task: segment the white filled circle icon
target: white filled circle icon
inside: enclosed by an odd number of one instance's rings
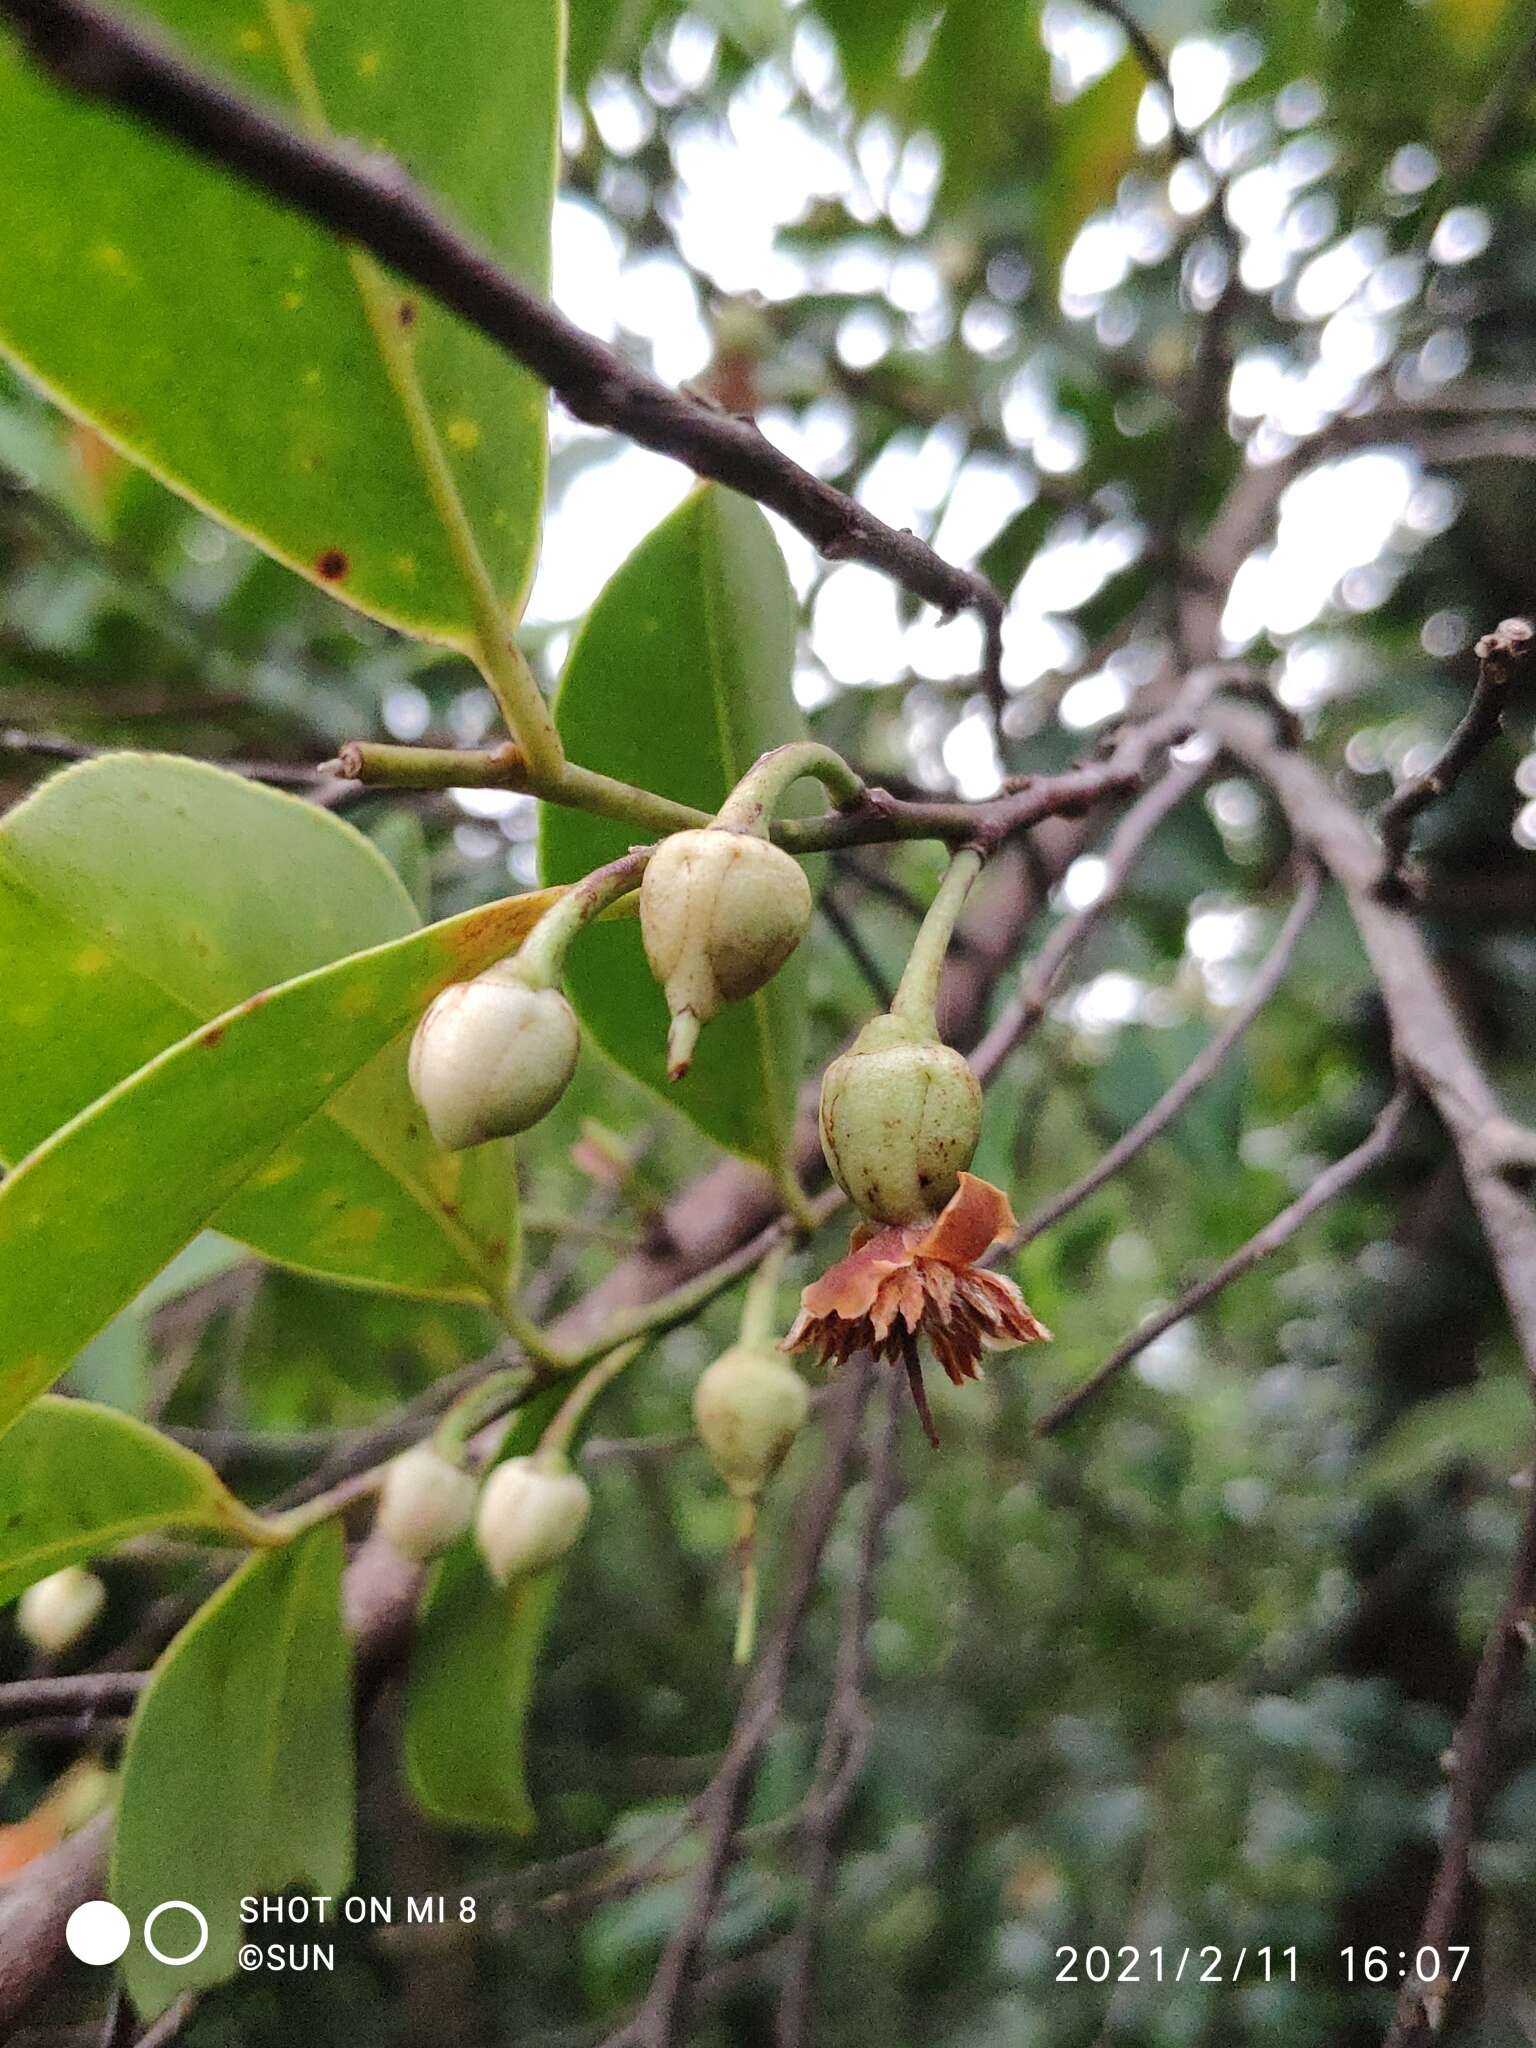
[[[80,1904],[70,1915],[65,1926],[65,1943],[70,1953],[78,1960],[88,1965],[104,1967],[116,1962],[126,1952],[131,1936],[130,1922],[120,1908],[106,1900],[93,1900]]]

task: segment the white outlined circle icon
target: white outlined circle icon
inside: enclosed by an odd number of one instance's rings
[[[209,1934],[208,1922],[199,1909],[184,1900],[167,1900],[156,1906],[147,1917],[143,1931],[144,1944],[151,1955],[162,1964],[172,1967],[186,1966],[200,1957],[207,1945]],[[153,1938],[153,1929],[160,1916],[168,1912],[180,1912],[190,1915],[196,1922],[199,1930],[196,1944],[184,1954],[168,1953],[157,1945]]]
[[[70,1914],[65,1927],[65,1942],[69,1951],[77,1960],[92,1966],[107,1966],[119,1960],[129,1945],[132,1931],[127,1917],[116,1905],[104,1900],[93,1900],[81,1904]]]

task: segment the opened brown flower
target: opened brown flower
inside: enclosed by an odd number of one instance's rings
[[[851,1253],[804,1289],[799,1317],[783,1342],[784,1350],[814,1349],[824,1363],[839,1364],[864,1349],[904,1369],[929,1442],[938,1443],[923,1385],[917,1339],[925,1336],[952,1382],[959,1384],[978,1376],[981,1351],[1049,1339],[1051,1333],[1032,1314],[1014,1282],[976,1265],[985,1251],[1012,1232],[1016,1221],[1005,1193],[973,1175],[960,1173],[958,1189],[938,1217],[888,1228],[862,1224],[854,1231]]]

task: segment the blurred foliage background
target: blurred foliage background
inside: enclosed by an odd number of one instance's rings
[[[1466,698],[1476,634],[1531,604],[1532,452],[1536,445],[1536,117],[1529,14],[1511,0],[1179,0],[1143,9],[1193,148],[1170,152],[1168,108],[1106,11],[974,1],[574,0],[555,292],[575,317],[739,411],[818,472],[994,576],[1009,603],[1002,733],[973,694],[974,622],[934,623],[867,571],[824,563],[784,535],[805,619],[796,690],[815,730],[877,777],[970,795],[1081,754],[1177,649],[1189,550],[1244,470],[1288,463],[1286,492],[1219,602],[1226,647],[1264,666],[1353,801],[1371,807],[1429,759]],[[1411,1950],[1446,1799],[1442,1758],[1503,1581],[1531,1445],[1519,1369],[1459,1182],[1427,1130],[1049,1443],[1031,1419],[1360,1137],[1389,1090],[1382,1023],[1348,918],[1330,896],[1282,992],[1168,1135],[1022,1256],[1017,1277],[1058,1341],[996,1365],[980,1390],[936,1393],[942,1455],[908,1429],[871,1645],[875,1738],[834,1876],[814,2038],[832,2048],[876,2037],[969,2047],[1379,2040],[1393,1990],[1346,1981],[1345,1946]],[[477,1923],[342,1935],[340,1975],[237,1983],[186,2028],[192,2044],[476,2041],[581,2048],[633,2005],[686,1898],[686,1853],[627,1895],[582,1895],[620,1857],[662,1845],[708,1776],[734,1713],[728,1505],[685,1436],[692,1379],[732,1334],[730,1299],[657,1345],[601,1411],[601,1434],[646,1445],[593,1460],[596,1525],[564,1583],[537,1691],[529,1756],[540,1829],[514,1845],[423,1828],[397,1789],[398,1690],[387,1683],[366,1722],[363,1891],[478,1893]],[[0,407],[0,788],[13,801],[49,766],[38,737],[308,767],[357,734],[479,740],[493,711],[472,670],[347,614],[5,381]],[[1254,787],[1222,773],[1169,820],[1029,1046],[992,1091],[981,1168],[1026,1211],[1077,1174],[1166,1087],[1239,996],[1289,902],[1284,836]],[[233,1476],[257,1498],[492,1343],[477,1313],[347,1292],[207,1241],[76,1363],[75,1389],[239,1446]],[[1513,1114],[1536,1114],[1536,753],[1519,693],[1503,740],[1422,827],[1432,947]],[[532,1297],[553,1313],[656,1230],[665,1198],[712,1162],[705,1143],[589,1052],[577,1086],[521,1155]],[[836,1623],[830,1593],[817,1607],[715,1938],[699,2042],[769,2040],[775,1963],[801,1897],[796,1861],[772,1825],[799,1797],[817,1738]],[[526,642],[551,676],[597,586],[688,483],[666,464],[556,417],[550,519]],[[1536,1709],[1518,1701],[1465,1936],[1478,1986],[1448,2038],[1497,2045],[1536,2038]],[[532,804],[472,791],[347,802],[427,910],[442,915],[534,881]],[[811,951],[818,1065],[898,974],[937,856],[908,848],[837,863],[824,920]],[[1060,1947],[1219,1948],[1222,1982],[1058,1982]],[[167,1562],[124,1557],[105,1565],[112,1604],[78,1661],[153,1641]],[[26,1814],[76,1751],[51,1737],[0,1748],[0,1821]],[[785,1522],[818,1454],[812,1432],[781,1482],[765,1530],[769,1614]],[[75,1983],[24,2038],[85,2039]],[[1225,330],[1206,418],[1192,403],[1213,317]],[[1053,916],[1102,884],[1089,854],[1056,885]],[[829,1557],[833,1586],[853,1569],[859,1487]],[[0,1677],[26,1665],[0,1622]]]

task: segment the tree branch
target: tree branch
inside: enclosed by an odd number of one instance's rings
[[[1451,1797],[1442,1851],[1417,1939],[1416,1952],[1431,1948],[1442,1960],[1458,1928],[1472,1850],[1493,1783],[1499,1722],[1525,1662],[1532,1607],[1536,1602],[1536,1492],[1531,1491],[1508,1591],[1482,1652],[1466,1713],[1457,1731],[1452,1750]],[[1405,1981],[1383,2048],[1424,2048],[1441,2024],[1451,1985],[1443,1973],[1427,1985],[1411,1974]]]
[[[1436,760],[1422,773],[1405,780],[1378,814],[1385,865],[1380,887],[1389,895],[1402,892],[1406,881],[1404,869],[1414,819],[1438,798],[1451,792],[1462,774],[1501,732],[1508,684],[1515,667],[1528,652],[1534,629],[1526,619],[1510,618],[1475,643],[1480,670],[1469,706]]]
[[[841,1502],[875,1371],[866,1358],[850,1367],[830,1424],[826,1458],[819,1477],[797,1512],[798,1540],[778,1624],[750,1678],[725,1754],[701,1802],[701,1813],[709,1825],[704,1860],[685,1916],[667,1944],[645,2000],[635,2018],[610,2038],[609,2048],[669,2048],[684,2035],[693,1987],[692,1978],[734,1856],[740,1823],[755,1780],[758,1759],[782,1708],[792,1652],[818,1579],[822,1556]]]
[[[1150,837],[1210,771],[1208,762],[1197,766],[1171,767],[1127,810],[1105,852],[1105,885],[1093,901],[1060,920],[1022,978],[1018,989],[975,1050],[971,1063],[985,1082],[1040,1023],[1065,962],[1101,920],[1127,882]]]
[[[224,759],[212,764],[255,782],[300,793],[323,807],[332,809],[365,793],[360,786],[345,780],[334,778],[308,764]],[[117,747],[96,745],[53,733],[35,733],[16,728],[0,728],[0,758],[35,759],[65,763],[88,761],[122,751]]]
[[[450,225],[390,159],[299,135],[274,113],[196,68],[159,40],[83,0],[0,0],[0,14],[14,23],[33,58],[67,89],[122,111],[377,258],[427,292],[530,369],[581,421],[616,431],[772,508],[830,558],[865,562],[945,613],[974,608],[981,616],[987,653],[983,681],[991,695],[999,688],[1001,600],[984,577],[946,564],[916,535],[889,527],[849,497],[807,472],[767,440],[753,421],[736,417],[664,385],[579,328],[500,267],[484,249]]]
[[[1410,1092],[1401,1088],[1391,1099],[1361,1144],[1316,1177],[1305,1191],[1211,1273],[1128,1337],[1088,1379],[1052,1406],[1035,1424],[1034,1435],[1044,1437],[1054,1434],[1164,1332],[1191,1315],[1293,1237],[1315,1213],[1365,1175],[1389,1153],[1399,1133],[1410,1099]]]
[[[1322,861],[1344,893],[1380,988],[1389,1021],[1398,1070],[1425,1093],[1453,1143],[1528,1372],[1536,1379],[1536,1215],[1518,1184],[1536,1165],[1536,1136],[1510,1120],[1467,1041],[1454,1006],[1424,947],[1412,916],[1379,896],[1380,852],[1366,824],[1332,786],[1326,774],[1300,752],[1278,745],[1264,714],[1224,698],[1208,706],[1203,722],[1271,791],[1298,842]]]
[[[856,1566],[843,1603],[832,1696],[802,1817],[805,1900],[790,1942],[776,2025],[777,2048],[801,2048],[809,2035],[818,1936],[831,1885],[838,1832],[858,1784],[870,1741],[871,1717],[863,1696],[868,1664],[868,1639],[884,1530],[899,1493],[897,1465],[900,1426],[907,1409],[901,1381],[891,1373],[886,1390],[885,1412],[877,1437]]]
[[[21,1680],[0,1685],[0,1726],[30,1722],[36,1719],[121,1713],[131,1710],[148,1681],[148,1672],[102,1672]]]
[[[1195,1094],[1211,1079],[1286,977],[1296,950],[1319,905],[1322,887],[1320,869],[1309,861],[1299,889],[1276,940],[1241,1001],[1188,1066],[1155,1103],[1080,1178],[1040,1207],[999,1250],[999,1257],[1019,1251],[1103,1186],[1178,1116]]]

